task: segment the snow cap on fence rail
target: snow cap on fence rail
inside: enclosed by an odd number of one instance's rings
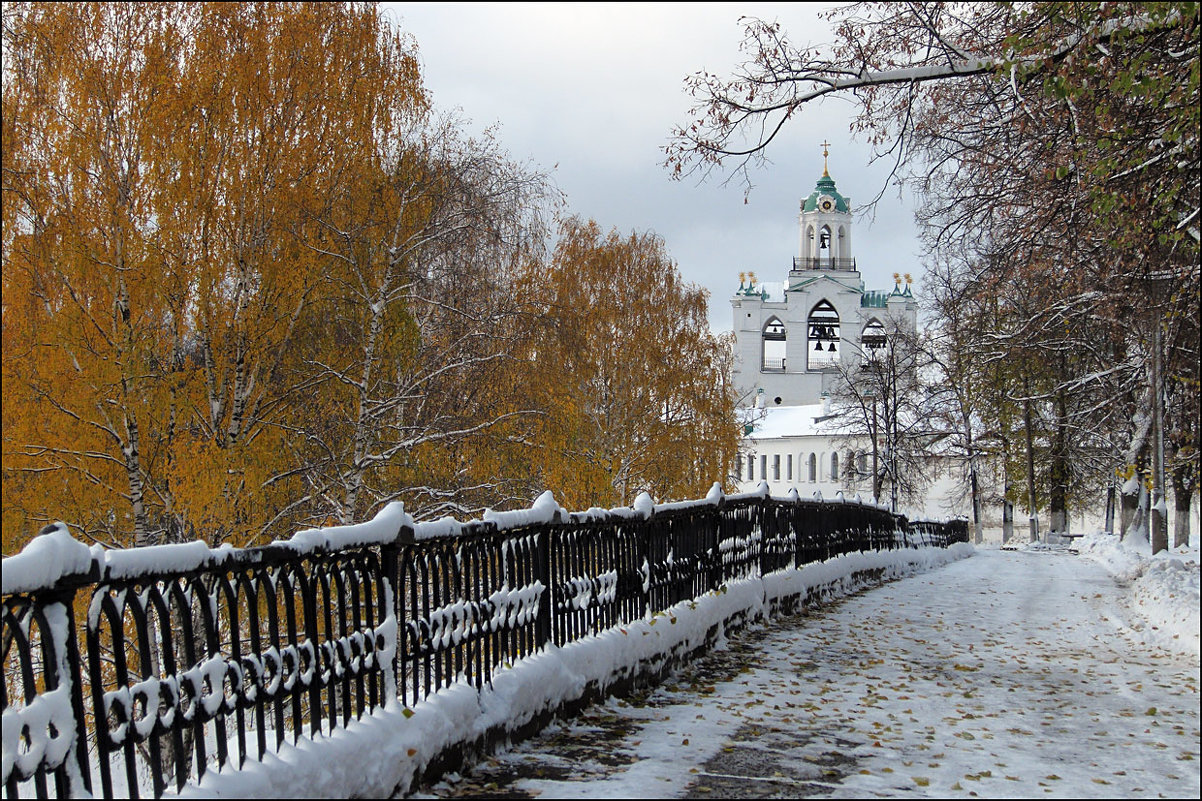
[[[567,515],[567,511],[556,502],[551,491],[547,490],[539,496],[528,510],[519,510],[499,512],[489,509],[485,511],[483,517],[483,521],[493,523],[500,529],[518,528],[533,525],[547,524],[555,521],[557,517],[563,520]]]
[[[459,536],[466,525],[449,516],[445,516],[436,520],[426,521],[414,524],[414,539],[419,540]]]
[[[633,510],[628,507],[616,507],[612,509],[607,509],[600,507],[590,507],[583,511],[573,512],[571,516],[574,522],[585,523],[595,521],[602,521],[606,520],[612,516],[625,517],[627,518],[635,516]]]
[[[204,568],[222,561],[240,550],[226,544],[214,549],[203,541],[108,550],[98,545],[90,548],[71,537],[65,524],[59,522],[47,527],[18,554],[3,560],[3,593],[8,594],[52,588],[62,577],[86,573],[96,564],[103,579],[121,579],[156,573],[181,573]],[[413,523],[399,501],[387,504],[371,521],[359,524],[302,530],[289,539],[272,543],[301,554],[320,549],[329,551],[394,542],[402,526]]]
[[[630,506],[620,506],[615,508],[591,507],[584,511],[571,513],[571,520],[576,523],[602,522],[614,519],[627,520],[640,519],[646,519],[650,513],[648,509],[637,509]],[[650,496],[647,496],[650,504]]]
[[[86,573],[92,568],[92,553],[90,548],[72,537],[65,523],[56,522],[47,526],[16,555],[4,558],[2,564],[2,594],[27,592],[53,587],[62,577]]]
[[[557,512],[561,521],[570,519],[578,523],[614,519],[647,519],[656,508],[651,496],[644,491],[637,497],[632,505],[611,508],[591,507],[587,510],[571,513],[557,503],[551,491],[544,491],[528,509],[506,511],[486,510],[479,521],[460,522],[450,517],[414,524],[415,540],[423,540],[457,536],[466,528],[477,522],[490,522],[500,530],[545,524],[555,521]]]
[[[121,578],[155,572],[182,572],[200,568],[224,559],[237,550],[228,545],[211,550],[204,541],[108,551],[99,546],[89,547],[72,538],[65,523],[58,522],[44,528],[19,554],[3,559],[3,593],[8,594],[52,588],[62,577],[87,573],[95,562],[107,578]],[[303,554],[319,549],[328,551],[394,542],[403,526],[413,526],[417,540],[458,535],[468,524],[449,518],[415,524],[400,502],[390,502],[370,522],[299,531],[289,539],[272,543]],[[720,505],[723,501],[770,497],[768,482],[760,482],[755,491],[727,497],[716,481],[704,499],[657,505],[646,491],[639,494],[631,506],[607,510],[596,508],[575,515],[579,519],[599,519],[608,516],[649,518],[654,512],[691,507]],[[529,509],[501,512],[486,510],[482,519],[504,529],[536,525],[567,519],[568,511],[560,507],[549,490],[541,494]],[[864,503],[858,494],[855,502],[885,510],[889,507],[882,503]],[[797,488],[789,489],[787,500],[798,500]],[[815,493],[816,500],[822,501],[821,493]]]
[[[274,544],[289,548],[299,553],[305,553],[320,549],[330,551],[367,545],[381,545],[395,542],[402,526],[412,525],[412,518],[406,514],[402,502],[395,501],[389,503],[375,515],[373,519],[363,523],[302,530],[287,540],[277,540]]]
[[[751,500],[772,498],[766,483],[762,483],[754,490],[725,496],[725,500],[728,504]]]
[[[856,494],[853,499],[846,498],[842,491],[836,491],[836,497],[831,499],[824,499],[820,491],[815,491],[809,500],[814,502],[827,503],[840,503],[850,505],[858,505],[888,511],[888,505],[864,501],[860,495]],[[790,487],[784,496],[769,495],[768,498],[772,500],[794,502],[802,500],[797,487]],[[749,498],[760,497],[760,492],[755,492],[729,496],[728,500],[739,500]]]
[[[962,520],[968,522],[968,517],[961,515],[935,518],[937,517],[923,516],[914,518],[909,520],[911,525],[918,524],[927,524],[946,525],[956,521]]]
[[[216,557],[233,549],[224,545],[220,553],[209,548],[208,544],[202,541],[110,550],[96,550],[102,561],[103,575],[108,578],[117,579],[143,575],[150,573],[181,572],[198,569],[208,564]]]
[[[687,500],[654,505],[654,511],[658,512],[671,511],[677,511],[685,509],[692,509],[716,507],[720,506],[726,498],[720,483],[715,482],[704,499]]]

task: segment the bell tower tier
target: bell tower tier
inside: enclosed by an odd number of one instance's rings
[[[824,142],[824,171],[811,194],[801,202],[799,218],[800,244],[798,257],[794,259],[793,273],[819,270],[855,270],[851,236],[852,220],[850,199],[839,193],[826,163],[829,143]]]
[[[765,405],[795,406],[819,403],[871,350],[883,347],[883,332],[902,326],[913,331],[917,321],[917,304],[910,290],[908,274],[904,291],[898,274],[893,290],[866,290],[851,248],[852,213],[850,199],[839,192],[826,164],[828,143],[823,142],[824,170],[810,195],[801,202],[799,218],[800,236],[799,255],[793,258],[782,293],[772,294],[750,273],[741,273],[739,288],[731,300],[736,348],[733,370],[734,383],[746,402],[759,396]]]

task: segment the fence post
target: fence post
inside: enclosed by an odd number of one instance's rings
[[[760,534],[757,544],[758,553],[756,559],[759,577],[762,578],[766,573],[764,564],[766,547],[771,537],[775,536],[776,530],[776,523],[772,507],[773,503],[769,495],[765,494],[758,503],[759,515],[759,528]]]
[[[47,797],[46,774],[53,774],[55,793],[58,797],[72,797],[91,792],[90,772],[87,761],[87,740],[80,675],[80,657],[73,614],[75,593],[74,586],[60,587],[29,592],[24,605],[9,595],[4,604],[4,641],[6,658],[11,647],[20,663],[12,677],[14,685],[7,681],[3,697],[6,737],[11,723],[20,731],[28,724],[32,741],[49,743],[50,729],[57,730],[56,741],[71,733],[66,749],[54,764],[47,761],[48,745],[42,747],[36,764],[21,766],[16,754],[6,753],[5,797],[17,797],[19,781],[32,780],[37,797]],[[9,709],[9,688],[23,693],[19,697],[23,705]],[[72,720],[66,721],[60,716],[62,700],[66,700]],[[25,718],[23,710],[38,705],[41,713]]]
[[[81,678],[84,672],[73,611],[74,605],[75,591],[71,589],[63,600],[68,624],[67,649],[67,660],[71,673],[71,704],[76,723],[76,729],[74,741],[71,747],[79,769],[79,777],[87,793],[91,795],[91,772],[88,763],[87,733],[85,720]],[[77,788],[70,788],[70,796],[78,796]]]
[[[638,619],[646,617],[650,605],[651,575],[648,544],[651,533],[651,527],[652,513],[646,516],[638,525],[636,535],[632,538],[634,546],[633,564],[638,580],[638,596],[639,600]]]
[[[772,513],[772,501],[768,498],[764,498],[759,501],[760,511],[760,535],[758,543],[758,552],[756,561],[758,568],[758,574],[761,578],[769,571],[765,570],[765,557],[768,545],[776,533],[775,517]]]
[[[47,797],[46,776],[53,773],[55,794],[61,798],[92,794],[91,772],[88,759],[87,732],[82,687],[82,663],[74,606],[78,587],[96,579],[99,569],[84,545],[75,541],[61,523],[43,528],[17,557],[6,557],[5,590],[2,609],[5,670],[16,669],[6,677],[0,705],[4,710],[6,741],[12,724],[20,731],[28,724],[32,741],[44,742],[37,764],[24,765],[5,747],[6,774],[4,780],[5,797],[17,797],[20,781],[32,780],[37,797]],[[24,569],[17,559],[32,561],[56,558],[64,569],[48,584],[20,587]],[[23,711],[37,703],[41,712],[27,718]],[[54,764],[46,760],[48,751],[56,752]],[[70,732],[70,740],[60,745],[59,740]],[[57,730],[51,749],[50,729]],[[21,692],[21,696],[10,698],[9,690]],[[64,705],[69,710],[70,720],[64,719]],[[9,707],[19,697],[22,706]],[[32,769],[27,778],[21,778],[26,768]],[[9,665],[13,657],[19,664]],[[46,697],[57,693],[55,700]]]
[[[70,770],[56,772],[56,781],[59,797],[79,797],[81,788],[72,786],[76,779],[81,782],[86,793],[91,794],[91,775],[88,763],[87,733],[85,720],[81,678],[83,673],[74,613],[74,602],[76,593],[74,588],[64,588],[54,591],[51,603],[61,607],[66,622],[65,654],[56,654],[60,668],[66,668],[66,675],[58,675],[58,681],[69,685],[70,704],[75,722],[74,736],[67,756],[63,763],[64,769],[74,760],[79,773],[78,777],[73,777]],[[59,777],[66,773],[66,781]]]
[[[537,537],[537,557],[536,574],[544,589],[539,598],[538,624],[536,630],[537,648],[542,650],[551,642],[552,636],[553,593],[551,562],[551,544],[552,535],[560,518],[560,514],[556,512],[553,523],[543,525]]]
[[[381,705],[386,708],[400,699],[400,689],[402,685],[401,663],[406,642],[405,629],[407,622],[404,613],[404,600],[399,573],[399,552],[402,545],[416,542],[414,529],[407,523],[403,523],[393,541],[381,546],[380,566],[382,582],[386,597],[382,599],[383,612],[391,612],[395,621],[395,643],[391,663],[387,668],[391,681],[391,686],[386,686]]]
[[[719,498],[712,513],[714,521],[708,558],[709,566],[707,581],[707,590],[716,591],[722,583],[723,568],[721,550],[721,544],[728,532],[727,514],[725,514],[726,504],[725,496]]]

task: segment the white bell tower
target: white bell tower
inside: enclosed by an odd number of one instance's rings
[[[834,390],[842,375],[855,366],[869,350],[880,347],[883,332],[893,319],[903,319],[912,331],[916,325],[917,305],[908,287],[902,292],[899,276],[892,291],[866,290],[852,250],[852,209],[850,199],[840,194],[828,170],[829,142],[823,142],[824,169],[812,192],[801,201],[799,216],[799,248],[787,275],[783,295],[772,295],[748,272],[740,273],[739,287],[731,301],[736,348],[732,377],[745,402],[762,396],[766,407],[820,404],[824,396]]]
[[[799,256],[794,265],[794,271],[817,270],[855,270],[851,238],[852,219],[850,198],[842,196],[838,191],[828,169],[829,143],[823,141],[824,171],[810,196],[802,201],[799,219],[800,241]]]

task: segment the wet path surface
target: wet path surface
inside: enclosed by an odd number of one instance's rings
[[[1199,672],[1196,660],[1134,643],[1124,634],[1123,589],[1094,562],[1063,554],[980,550],[974,557],[732,636],[726,647],[687,667],[661,687],[600,705],[478,766],[468,775],[415,794],[426,797],[898,797],[1032,797],[1199,796]]]

